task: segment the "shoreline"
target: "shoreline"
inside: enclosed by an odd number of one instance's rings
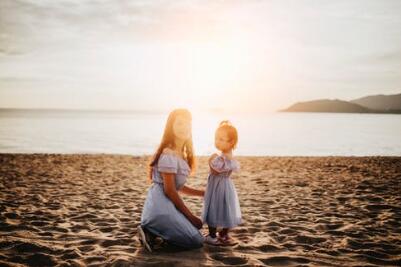
[[[400,158],[401,160],[401,155],[238,155],[234,154],[234,157],[239,158]],[[23,156],[21,155],[30,156],[90,156],[88,157],[95,156],[106,156],[115,157],[115,156],[119,157],[123,156],[124,157],[132,157],[139,158],[143,157],[147,158],[152,156],[154,154],[133,154],[111,153],[58,153],[36,152],[29,153],[23,152],[0,152],[0,156],[18,155]],[[210,156],[205,155],[195,155],[196,158],[205,158]]]

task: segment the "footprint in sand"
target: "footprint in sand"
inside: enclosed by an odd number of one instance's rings
[[[227,255],[226,253],[216,253],[218,254],[214,254],[210,255],[213,259],[221,262],[228,265],[242,265],[247,263],[248,261],[249,260],[244,257],[234,256]]]
[[[279,256],[275,256],[266,258],[262,259],[258,259],[262,262],[270,266],[297,266],[300,264],[306,264],[310,263],[310,260],[307,259],[302,257]]]

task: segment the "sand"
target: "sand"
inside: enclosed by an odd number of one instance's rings
[[[238,157],[243,169],[234,179],[239,195],[244,222],[231,233],[240,242],[236,247],[215,247],[209,246],[189,251],[178,251],[166,248],[151,254],[141,247],[136,236],[136,227],[139,223],[148,184],[146,180],[146,165],[149,158],[113,155],[90,155],[0,154],[0,266],[54,266],[223,266],[227,265],[264,266],[401,266],[401,157]],[[199,157],[197,173],[188,179],[188,184],[203,189],[207,178],[206,158]],[[200,215],[202,202],[200,198],[184,196],[184,200],[196,215]],[[206,233],[206,225],[202,231]]]

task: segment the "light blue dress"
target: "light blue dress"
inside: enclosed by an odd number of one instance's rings
[[[210,163],[213,169],[219,172],[219,174],[214,174],[210,173],[208,177],[202,212],[202,221],[212,227],[216,227],[231,228],[238,225],[242,222],[240,206],[239,201],[235,187],[230,176],[234,170],[234,172],[238,172],[240,167],[239,163],[234,159],[230,159],[223,154],[222,154],[215,157]]]
[[[176,189],[179,190],[185,183],[190,172],[190,168],[187,162],[180,157],[171,153],[167,153],[163,152],[160,156],[157,164],[153,167],[152,178],[153,183],[149,189],[147,195],[143,208],[141,219],[141,226],[156,235],[161,237],[169,243],[186,248],[200,248],[203,244],[203,237],[199,230],[191,224],[191,222],[178,210],[170,199],[165,195],[163,185],[163,178],[160,173],[171,173],[175,174]]]

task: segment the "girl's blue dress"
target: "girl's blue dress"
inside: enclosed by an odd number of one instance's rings
[[[178,210],[170,199],[165,195],[163,185],[163,179],[160,173],[174,173],[175,177],[176,189],[179,190],[185,183],[190,172],[190,168],[187,162],[183,159],[175,154],[163,152],[160,156],[157,164],[153,168],[152,177],[153,185],[149,188],[141,216],[141,226],[156,235],[161,237],[165,240],[172,244],[186,248],[198,248],[203,246],[203,237],[199,230],[191,224],[191,222]]]
[[[215,157],[209,164],[220,174],[214,174],[210,173],[208,177],[207,186],[204,199],[204,203],[202,213],[202,221],[212,227],[216,227],[231,228],[240,224],[241,222],[241,213],[240,206],[236,190],[231,178],[230,177],[233,171],[238,172],[241,165],[234,159],[229,159],[223,154],[222,154]]]

